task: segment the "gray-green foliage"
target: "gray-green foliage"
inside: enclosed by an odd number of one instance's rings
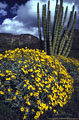
[[[44,40],[44,44],[43,46],[43,42],[41,38],[41,29],[40,20],[39,7],[39,3],[37,3],[37,18],[38,24],[39,36],[41,43],[41,50],[44,49],[46,53],[52,56],[55,55],[59,54],[67,57],[69,54],[72,46],[73,38],[73,34],[76,21],[76,12],[75,10],[75,15],[74,12],[75,7],[73,4],[72,12],[71,10],[70,15],[68,23],[64,33],[63,34],[64,27],[66,20],[67,16],[68,6],[67,6],[65,11],[65,15],[63,17],[63,11],[64,9],[63,4],[63,0],[60,0],[60,5],[58,4],[58,0],[56,0],[56,3],[55,12],[53,26],[52,33],[51,30],[51,16],[50,5],[50,1],[48,1],[48,8],[46,12],[46,5],[45,3],[42,7],[42,24],[43,30]],[[73,15],[74,15],[74,19],[73,20]],[[46,17],[46,13],[47,11],[47,15]],[[73,24],[72,22],[73,21]]]

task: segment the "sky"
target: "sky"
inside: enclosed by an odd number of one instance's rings
[[[0,33],[10,33],[15,35],[26,34],[31,34],[38,37],[38,33],[37,20],[37,4],[39,1],[40,7],[40,20],[42,16],[42,6],[43,4],[47,4],[48,0],[0,0]],[[63,0],[64,12],[67,5],[68,6],[68,10],[67,19],[65,24],[65,28],[66,27],[69,17],[71,9],[72,11],[72,6],[75,5],[75,11],[77,11],[77,17],[76,22],[75,29],[79,29],[79,0]],[[51,16],[51,25],[53,24],[54,18],[54,14],[55,10],[56,0],[50,0],[50,4]],[[60,3],[60,0],[59,1],[58,3]]]

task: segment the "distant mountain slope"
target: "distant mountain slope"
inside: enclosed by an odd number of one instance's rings
[[[27,47],[32,49],[36,48],[40,49],[40,40],[36,37],[32,35],[28,34],[14,35],[6,33],[0,33],[0,52],[2,52],[9,49],[14,49],[18,47],[21,48],[27,46]]]
[[[0,52],[2,52],[9,49],[14,49],[18,47],[21,48],[27,46],[29,48],[34,49],[38,48],[36,49],[40,49],[40,40],[36,37],[30,34],[24,34],[18,35],[14,35],[6,33],[0,33]],[[73,38],[73,42],[71,51],[69,55],[69,57],[72,57],[79,58],[79,30],[75,29],[74,32]]]

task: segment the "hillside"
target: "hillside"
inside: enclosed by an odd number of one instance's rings
[[[34,49],[38,48],[36,49],[40,49],[40,40],[36,37],[30,34],[24,34],[18,35],[14,35],[6,33],[0,33],[0,52],[4,52],[6,50],[10,49],[14,49],[18,47],[21,48],[27,46],[29,48]],[[75,28],[73,38],[73,42],[71,51],[69,55],[69,57],[72,57],[79,58],[79,30],[76,30]]]

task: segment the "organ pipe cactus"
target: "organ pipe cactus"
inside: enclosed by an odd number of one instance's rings
[[[39,8],[39,2],[37,5],[37,14],[38,26],[39,37],[41,45],[41,49],[42,51],[42,46],[41,33],[41,28],[40,21]]]
[[[73,36],[74,28],[76,20],[76,13],[75,11],[74,19],[72,27],[72,30],[70,31],[70,35],[67,42],[66,46],[62,54],[62,55],[67,57],[71,49],[73,40],[72,38]],[[66,51],[67,51],[67,52],[66,53]]]
[[[65,11],[65,15],[63,17],[63,8],[64,10],[63,4],[63,0],[60,0],[60,5],[58,4],[58,0],[56,0],[56,3],[55,12],[53,26],[52,33],[51,30],[51,16],[50,5],[50,1],[48,1],[47,17],[46,14],[46,5],[45,3],[42,7],[42,24],[43,30],[44,40],[44,44],[43,46],[43,42],[41,38],[41,31],[40,22],[39,7],[39,3],[37,3],[37,14],[38,24],[39,36],[41,43],[42,49],[40,50],[44,49],[46,53],[52,56],[55,55],[60,54],[67,57],[69,54],[72,46],[73,38],[73,34],[76,21],[76,12],[75,10],[75,15],[74,12],[75,7],[73,4],[72,12],[71,10],[70,15],[68,23],[64,33],[63,34],[64,28],[64,27],[66,20],[67,16],[68,6],[67,6]],[[69,34],[71,26],[72,25],[72,26],[71,33]],[[74,19],[73,19],[73,15],[74,15]],[[72,23],[72,19],[73,21],[73,25]]]

